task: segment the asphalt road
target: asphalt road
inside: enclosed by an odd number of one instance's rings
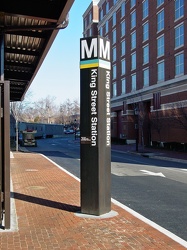
[[[113,198],[161,226],[187,241],[187,165],[183,163],[143,157],[135,154],[115,152],[112,151],[111,167],[112,177],[112,187],[111,194]],[[62,138],[50,139],[44,139],[38,140],[38,147],[34,148],[27,148],[28,150],[42,153],[71,173],[80,178],[80,148],[78,140],[74,142],[74,136],[66,136]]]

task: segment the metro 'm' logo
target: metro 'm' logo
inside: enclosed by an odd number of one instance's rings
[[[107,40],[100,37],[90,37],[92,38],[82,39],[81,40],[81,52],[80,54],[81,58],[79,59],[83,60],[86,59],[86,60],[90,59],[99,58],[110,61],[110,42]]]

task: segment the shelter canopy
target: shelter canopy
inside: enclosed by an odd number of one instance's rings
[[[4,80],[10,81],[10,101],[18,101],[22,100],[29,87],[37,73],[55,38],[60,28],[65,28],[68,24],[68,13],[74,1],[75,0],[31,0],[27,1],[23,0],[19,0],[15,1],[11,0],[1,0],[0,9],[0,21],[1,41],[4,41]]]

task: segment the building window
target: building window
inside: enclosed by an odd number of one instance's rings
[[[157,0],[157,7],[158,7],[164,3],[164,0]]]
[[[113,0],[113,4],[114,6],[117,2],[117,0]]]
[[[143,71],[143,83],[144,87],[149,86],[149,68],[145,69]]]
[[[113,79],[116,79],[117,68],[116,65],[117,64],[113,65],[112,70],[113,68]]]
[[[126,51],[126,43],[124,39],[121,43],[121,56],[125,55]]]
[[[87,18],[85,18],[84,21],[84,31],[86,29],[88,24],[87,23]]]
[[[180,18],[184,16],[184,0],[175,0],[175,20]]]
[[[143,41],[145,41],[149,39],[149,24],[147,21],[144,25],[143,23]]]
[[[164,10],[163,10],[157,14],[157,32],[159,32],[164,29]]]
[[[126,93],[126,79],[124,77],[121,81],[121,84],[122,94]]]
[[[164,54],[164,35],[160,37],[157,39],[157,57],[163,56]]]
[[[117,96],[117,86],[115,81],[113,84],[113,97]]]
[[[133,8],[136,4],[136,0],[131,0],[131,8]]]
[[[165,76],[164,78],[165,72],[165,65],[163,60],[161,63],[160,61],[157,65],[157,77],[158,83],[160,81],[164,81]]]
[[[105,26],[105,34],[109,33],[108,32],[109,24],[108,26],[108,21],[107,19]]]
[[[136,31],[134,31],[131,35],[131,50],[135,49],[136,47]]]
[[[143,19],[147,17],[148,17],[149,11],[149,5],[148,0],[145,0],[143,3]]]
[[[136,74],[134,74],[132,75],[131,76],[132,90],[133,91],[137,90],[136,89]]]
[[[90,12],[89,15],[89,23],[93,22],[92,21],[92,12]]]
[[[100,12],[100,22],[103,18],[103,9],[101,9]]]
[[[131,29],[133,29],[136,25],[136,11],[135,11],[131,13]]]
[[[106,5],[106,14],[108,14],[109,10],[109,2],[107,2]]]
[[[112,21],[112,25],[115,26],[116,24],[116,12],[113,13]]]
[[[112,43],[115,44],[116,42],[116,29],[114,29],[112,33]]]
[[[153,96],[153,110],[157,110],[161,108],[161,94],[159,91],[158,93],[154,93]]]
[[[131,57],[131,70],[135,70],[136,68],[136,52],[132,54]]]
[[[121,17],[122,19],[125,15],[125,4],[127,3],[123,2],[121,6]]]
[[[143,64],[145,64],[149,62],[149,45],[145,45],[147,46],[143,47]]]
[[[121,36],[122,38],[125,34],[125,19],[122,23],[121,21]]]
[[[178,54],[175,56],[175,74],[176,76],[183,75],[184,73],[184,54],[182,53]]]
[[[100,27],[100,32],[99,30],[100,36],[103,36],[103,27]]]
[[[124,75],[126,72],[126,62],[124,58],[121,62],[121,75]]]
[[[183,24],[181,25],[176,27],[175,30],[175,48],[177,48],[184,45],[184,26]]]
[[[113,56],[113,62],[116,61],[116,47],[114,47],[112,48]]]

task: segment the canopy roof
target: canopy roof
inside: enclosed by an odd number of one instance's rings
[[[56,36],[60,28],[65,28],[68,24],[68,13],[74,1],[75,0],[19,0],[15,1],[11,0],[1,0],[0,9],[0,32],[1,30],[0,38],[4,39],[4,80],[10,81],[10,101],[18,101],[22,100],[29,87],[37,73]]]

